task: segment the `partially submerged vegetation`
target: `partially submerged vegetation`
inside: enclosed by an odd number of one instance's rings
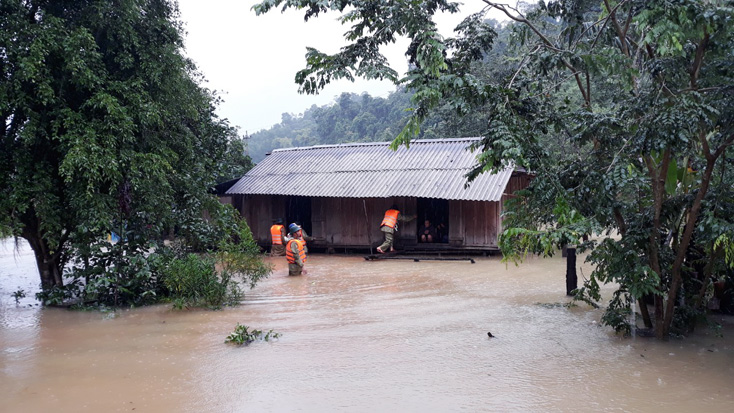
[[[236,305],[242,299],[243,287],[252,288],[259,281],[269,275],[272,269],[264,261],[247,225],[229,205],[218,205],[217,219],[201,223],[201,228],[206,230],[207,237],[199,236],[192,241],[187,240],[197,233],[193,232],[170,243],[161,240],[148,243],[149,251],[128,254],[123,239],[113,244],[106,240],[107,248],[100,248],[100,255],[88,261],[88,265],[74,265],[65,272],[66,283],[62,286],[50,288],[37,294],[37,298],[47,305],[68,305],[74,308],[106,308],[124,306],[137,306],[170,301],[175,308],[204,307],[216,309],[226,305]],[[213,234],[221,238],[217,244],[203,250],[199,248],[207,244]]]
[[[230,343],[242,346],[243,345],[248,345],[256,340],[261,339],[265,341],[268,341],[279,338],[281,334],[273,331],[272,329],[267,332],[255,329],[251,329],[247,326],[238,323],[233,332],[225,339],[225,343]]]

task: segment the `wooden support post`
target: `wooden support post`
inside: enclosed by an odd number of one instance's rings
[[[566,277],[566,294],[572,297],[573,293],[571,292],[578,288],[577,287],[576,259],[576,247],[569,247],[565,249],[567,252],[566,256],[567,260]]]

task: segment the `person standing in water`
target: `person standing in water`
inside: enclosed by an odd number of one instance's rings
[[[288,262],[289,272],[289,276],[305,274],[307,272],[303,269],[307,258],[305,247],[305,243],[302,239],[301,227],[294,223],[289,224],[289,233],[290,237],[285,248],[285,254]]]
[[[286,231],[282,219],[278,218],[274,222],[270,229],[271,235],[271,256],[285,256]]]
[[[377,251],[384,254],[387,250],[394,251],[393,243],[394,239],[394,234],[398,229],[398,221],[409,222],[418,217],[415,215],[407,217],[399,212],[397,205],[393,204],[391,208],[387,210],[381,224],[380,230],[384,233],[384,243],[377,247]]]

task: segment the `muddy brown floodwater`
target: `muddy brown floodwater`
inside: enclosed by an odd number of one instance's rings
[[[38,289],[33,256],[24,243],[14,252],[13,242],[0,242],[0,410],[7,412],[165,411],[208,412],[328,412],[398,412],[578,412],[601,411],[652,412],[734,412],[734,319],[715,315],[712,319],[723,324],[723,339],[704,327],[690,337],[661,342],[641,337],[622,339],[598,323],[602,311],[584,306],[565,308],[564,259],[531,259],[519,267],[503,265],[498,257],[478,258],[474,265],[467,261],[366,261],[360,256],[311,255],[306,276],[288,277],[284,259],[270,259],[276,271],[247,294],[241,306],[220,311],[174,311],[167,305],[104,313],[38,308],[30,297],[16,305],[11,293],[22,288],[30,295]],[[238,323],[283,334],[278,340],[237,347],[223,343]],[[581,264],[584,275],[591,270]]]

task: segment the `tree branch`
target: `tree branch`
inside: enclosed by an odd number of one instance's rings
[[[706,28],[704,28],[704,35],[699,44],[697,45],[695,57],[690,69],[690,82],[692,90],[697,88],[697,82],[701,67],[702,67],[704,57],[706,49],[708,45],[710,36]]]
[[[506,16],[515,21],[526,25],[541,39],[545,46],[551,49],[560,52],[565,51],[554,46],[552,42],[535,27],[530,21],[525,18],[525,16],[516,9],[509,6],[505,4],[500,4],[487,1],[483,0],[490,8],[494,8],[503,12]],[[516,16],[509,12],[507,8],[514,10],[518,15]]]
[[[513,75],[508,85],[508,88],[511,88],[513,84],[515,79],[525,65],[528,61],[528,57],[534,54],[539,50],[541,46],[539,45],[538,45],[535,50],[534,50],[525,56],[523,58],[517,70]]]
[[[621,27],[616,17],[616,12],[617,8],[621,6],[626,0],[619,3],[613,9],[610,5],[608,0],[604,0],[605,7],[606,7],[612,22],[612,24],[617,34],[620,41],[620,49],[625,56],[630,57],[630,54],[626,39],[626,30]]]
[[[541,33],[539,29],[528,20],[527,20],[523,14],[516,9],[505,4],[500,4],[484,0],[483,0],[490,8],[494,8],[503,12],[506,16],[515,21],[524,24],[532,30],[541,40],[546,47],[557,52],[568,52],[554,46],[552,42],[547,37]],[[569,62],[564,57],[560,60],[566,68],[575,73],[574,76],[585,103],[585,104],[589,109],[591,106],[588,91],[584,89],[583,82],[578,73],[578,70]],[[513,15],[508,9],[508,8],[516,12],[518,15]]]
[[[634,5],[630,3],[630,7],[628,11],[628,15],[626,20],[624,29],[623,30],[623,34],[625,38],[627,38],[627,34],[629,29],[631,25],[633,13]]]

